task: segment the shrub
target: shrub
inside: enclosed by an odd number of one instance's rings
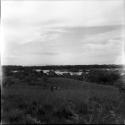
[[[120,74],[117,72],[102,70],[94,70],[90,71],[87,77],[88,81],[92,82],[101,83],[99,84],[104,84],[113,85],[114,82],[120,78]]]

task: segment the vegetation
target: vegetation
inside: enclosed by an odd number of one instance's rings
[[[116,80],[120,79],[120,75],[119,72],[113,71],[109,71],[105,70],[107,71],[101,70],[93,70],[89,72],[88,77],[87,76],[88,81],[93,82],[94,82],[107,85],[113,85],[115,81],[118,81]]]
[[[125,119],[125,100],[123,99],[125,95],[124,89],[119,93],[119,87],[121,87],[124,81],[121,78],[119,71],[115,71],[111,69],[110,70],[106,70],[102,68],[97,69],[97,67],[88,70],[90,71],[86,74],[85,72],[89,69],[80,69],[84,72],[80,75],[75,75],[67,74],[59,75],[55,73],[54,69],[50,69],[49,73],[44,73],[43,71],[37,72],[35,71],[36,67],[14,67],[8,66],[3,68],[3,72],[2,89],[2,123],[15,124],[75,124],[123,124]],[[73,66],[72,69],[75,73],[77,70]],[[67,69],[68,72],[72,70]],[[15,70],[17,72],[11,72]]]

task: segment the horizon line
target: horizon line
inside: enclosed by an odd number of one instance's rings
[[[98,66],[105,65],[111,65],[124,66],[125,64],[80,64],[76,65],[75,63],[75,65],[71,64],[63,65],[8,65],[4,64],[6,65],[1,65],[1,67],[4,66],[30,66],[28,67],[33,66],[87,66],[91,65],[89,66],[94,65],[100,65]]]

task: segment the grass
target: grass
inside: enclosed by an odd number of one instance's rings
[[[94,123],[101,124],[99,123],[112,124],[123,123],[123,118],[118,113],[117,115],[115,111],[119,103],[120,99],[120,97],[118,89],[114,87],[110,86],[98,85],[93,83],[89,83],[81,81],[71,79],[63,78],[49,78],[48,81],[48,88],[44,89],[42,85],[45,82],[41,79],[38,80],[39,84],[37,85],[26,85],[22,84],[18,85],[14,84],[11,87],[3,88],[2,93],[2,99],[4,100],[2,103],[3,113],[2,118],[3,122],[12,123],[21,123],[28,124],[26,123],[48,124],[55,124],[53,123],[63,124],[61,123],[68,124],[68,123],[75,124],[75,123],[84,124]],[[61,88],[58,90],[51,91],[50,86],[58,86]]]

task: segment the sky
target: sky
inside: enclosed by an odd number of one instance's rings
[[[2,20],[1,18],[2,26],[2,64],[5,65],[68,65],[103,64],[121,64],[125,63],[124,54],[124,42],[125,38],[124,36],[125,28],[124,5],[124,0],[95,0],[63,1],[28,1],[18,1],[14,0],[9,1],[5,0],[7,1],[2,1]]]

